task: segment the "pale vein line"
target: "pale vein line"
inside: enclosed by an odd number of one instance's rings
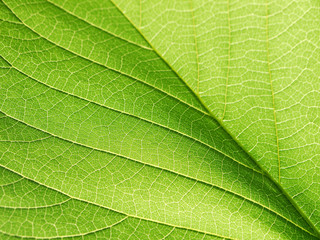
[[[142,0],[140,0],[139,3],[139,26],[141,29],[142,23]],[[151,50],[153,50],[152,47]]]
[[[3,184],[0,185],[0,188],[3,188],[8,186],[13,185],[23,180],[23,178],[21,178],[19,179],[9,183]]]
[[[103,108],[132,117],[162,128],[166,130],[170,131],[194,141],[199,143],[221,154],[226,157],[243,166],[249,169],[261,174],[261,172],[245,164],[240,162],[233,157],[232,157],[220,150],[194,137],[169,127],[145,118],[120,110],[107,106],[80,96],[72,94],[42,82],[32,77],[18,69],[9,63],[11,67],[32,80],[49,88],[50,89],[55,90],[64,94],[68,96],[71,96],[85,101],[89,103],[91,103]],[[38,140],[33,140],[36,141],[40,141],[43,139],[36,139]],[[9,141],[12,142],[14,141]],[[19,141],[22,142],[24,141]]]
[[[8,206],[0,205],[0,208],[9,209],[23,209],[27,210],[32,209],[40,209],[53,207],[58,206],[60,206],[66,203],[72,199],[70,198],[67,199],[61,202],[47,205],[39,206],[22,207],[20,206]]]
[[[129,218],[129,216],[125,216],[124,218],[108,226],[102,228],[96,229],[92,231],[84,233],[67,235],[58,236],[48,237],[42,237],[28,236],[24,236],[12,234],[5,232],[4,232],[0,230],[0,234],[1,233],[8,236],[23,238],[40,239],[49,239],[66,238],[75,237],[86,236],[111,228],[119,224]]]
[[[94,150],[111,154],[115,156],[121,157],[128,160],[142,164],[148,166],[153,167],[157,169],[166,171],[191,180],[200,182],[201,183],[209,186],[214,187],[219,190],[224,191],[227,193],[243,199],[245,201],[251,202],[252,203],[278,216],[309,234],[314,236],[313,234],[296,223],[282,215],[270,208],[256,201],[222,187],[206,181],[202,180],[180,173],[174,171],[169,169],[148,163],[143,162],[139,160],[134,159],[124,155],[116,153],[106,150],[97,148],[87,145],[70,140],[56,135],[39,128],[38,128],[13,117],[3,112],[1,112],[5,114],[9,117],[30,127],[51,135],[61,140],[93,150]],[[1,164],[0,165],[1,166],[18,174],[19,175],[23,176],[23,175],[12,170]],[[35,181],[24,176],[26,179],[36,182],[37,181]],[[111,210],[119,212],[121,211],[115,210],[114,210],[110,208]],[[41,185],[45,186],[44,184],[38,183]]]
[[[47,188],[53,190],[66,196],[72,199],[77,200],[81,202],[90,204],[94,206],[100,207],[116,213],[124,215],[128,218],[130,217],[142,220],[148,221],[159,224],[185,230],[189,230],[191,231],[218,237],[233,240],[238,240],[236,239],[235,239],[220,235],[200,230],[186,227],[167,223],[155,220],[142,217],[134,215],[127,214],[125,213],[100,204],[96,203],[76,197],[70,195],[66,193],[61,190],[57,189],[56,188],[47,186],[33,179],[27,177],[22,174],[11,169],[5,166],[0,163],[0,166],[22,177]],[[5,234],[7,233],[1,232]]]
[[[281,182],[281,178],[280,171],[281,166],[280,161],[279,140],[278,134],[277,123],[276,113],[275,106],[275,100],[274,91],[272,83],[272,79],[270,63],[269,43],[269,33],[268,10],[268,0],[266,2],[266,39],[267,57],[268,71],[269,75],[270,85],[272,95],[272,99],[273,111],[275,128],[276,140],[277,148],[278,168],[278,180],[280,184]]]
[[[18,24],[22,25],[22,23],[21,22],[17,22],[5,19],[3,19],[1,18],[0,20],[6,22],[14,24]]]
[[[51,136],[49,136],[47,137],[41,138],[33,140],[28,140],[30,141],[24,140],[0,140],[0,142],[4,142],[15,143],[32,143],[44,140],[48,138],[51,138]]]
[[[227,104],[228,85],[229,79],[230,70],[231,54],[231,29],[230,12],[230,0],[228,0],[227,4],[228,20],[228,39],[229,43],[228,48],[228,64],[227,69],[226,84],[225,93],[225,97],[224,101],[225,101],[223,113],[221,120],[222,122],[225,116]]]
[[[200,91],[200,75],[199,60],[199,56],[197,40],[197,34],[195,24],[195,20],[193,4],[192,0],[190,0],[190,5],[192,17],[193,26],[194,42],[196,56],[197,74],[197,91],[198,95]]]
[[[175,229],[175,227],[173,227],[172,230],[167,233],[162,239],[163,240],[167,238],[168,237],[170,236],[168,235],[171,235]]]

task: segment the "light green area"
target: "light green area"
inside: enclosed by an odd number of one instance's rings
[[[286,1],[267,2],[231,1],[119,1],[7,0],[0,4],[0,195],[0,239],[268,239],[320,239],[320,161],[318,156],[319,134],[319,37],[319,2],[313,1],[292,2]]]

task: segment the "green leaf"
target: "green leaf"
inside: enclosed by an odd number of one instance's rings
[[[320,72],[320,2],[316,0],[296,1],[197,1],[57,0],[4,0],[0,5],[0,228],[0,239],[291,239],[320,239],[320,110],[319,106]]]

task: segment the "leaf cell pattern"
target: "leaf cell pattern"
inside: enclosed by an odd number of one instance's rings
[[[0,207],[0,239],[13,239],[320,239],[320,204],[319,117],[320,35],[319,1],[230,1],[197,1],[51,0],[5,0],[0,2]]]

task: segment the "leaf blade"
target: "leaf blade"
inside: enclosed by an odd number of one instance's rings
[[[6,76],[6,81],[1,85],[2,95],[2,110],[11,120],[26,124],[30,127],[59,139],[48,145],[63,149],[57,142],[64,140],[79,146],[71,152],[79,152],[78,148],[82,146],[88,147],[94,152],[102,150],[103,154],[115,152],[118,156],[140,160],[131,163],[126,171],[128,176],[118,183],[125,183],[120,192],[116,192],[116,199],[125,199],[126,205],[113,203],[114,192],[104,189],[104,194],[110,195],[106,201],[102,196],[89,196],[90,188],[86,188],[86,194],[81,194],[81,199],[97,201],[101,204],[108,206],[115,204],[117,209],[127,213],[136,213],[153,221],[165,222],[173,225],[176,220],[180,223],[178,227],[187,226],[205,232],[209,229],[212,234],[243,238],[254,238],[249,232],[254,228],[257,235],[272,237],[294,238],[296,232],[298,237],[311,238],[314,230],[295,207],[268,177],[260,173],[254,159],[247,155],[231,137],[203,110],[199,110],[189,96],[197,96],[190,92],[184,98],[187,104],[178,97],[179,93],[164,88],[149,90],[145,86],[132,98],[134,103],[128,110],[128,105],[115,104],[113,108],[124,110],[112,112],[114,109],[104,106],[112,103],[111,98],[103,101],[94,95],[99,87],[90,91],[80,88],[74,95],[72,88],[78,84],[67,86],[72,82],[57,83],[50,79],[50,73],[45,73],[45,68],[38,68],[37,64],[31,64],[23,68],[23,60],[19,60],[19,54],[10,53],[9,49],[15,49],[11,43],[15,41],[21,52],[21,46],[33,47],[33,51],[39,53],[43,51],[38,47],[46,44],[25,44],[30,40],[38,40],[39,36],[28,33],[29,40],[9,38],[10,32],[2,36],[2,45],[5,59],[11,63],[3,70],[2,76]],[[12,165],[12,158],[17,164],[21,159],[21,155],[17,158],[7,153],[14,152],[15,147],[25,144],[33,145],[39,142],[51,141],[51,137],[45,138],[38,137],[36,141],[16,140],[13,133],[9,131],[6,124],[2,123],[5,132],[11,133],[7,137],[12,138],[9,151],[7,144],[3,144],[5,151],[2,160],[19,172],[25,171],[23,165],[28,164],[27,171],[31,178],[39,175],[43,182],[63,188],[63,181],[57,181],[59,174],[51,173],[56,182],[47,182],[49,178],[39,171],[34,171],[33,167],[27,163]],[[176,199],[181,207],[194,206],[195,196],[203,196],[199,209],[172,213],[165,208],[167,199],[154,193],[160,190],[153,186],[157,181],[168,189],[172,199]],[[137,99],[143,99],[142,103],[150,101],[155,103],[159,102],[159,93],[167,95],[162,100],[159,108],[170,114],[164,119],[163,114],[147,115],[139,117],[154,111],[154,106],[146,111],[141,110],[142,105],[136,103]],[[232,212],[232,221],[238,221],[248,214],[248,208],[250,217],[240,224],[242,229],[232,229],[231,225],[222,223],[225,216],[224,212]],[[219,209],[211,214],[206,220],[197,218],[196,213],[206,213],[204,202],[208,202],[211,209]],[[22,154],[22,159],[42,159],[45,153],[38,155],[30,147],[33,156]],[[142,183],[145,187],[140,196],[128,197],[136,191],[132,186],[141,186]],[[68,53],[62,53],[60,59],[82,62],[76,57],[69,57]],[[147,198],[159,206],[151,206],[148,211],[142,205]],[[264,229],[253,224],[259,217],[264,218],[257,221],[268,223],[268,228]],[[83,174],[85,180],[91,183],[102,177]],[[86,76],[74,69],[74,75],[78,76],[71,81],[76,81]],[[128,86],[127,79],[122,82],[125,87],[118,92],[122,95]],[[205,224],[207,220],[224,227],[218,229],[211,224]],[[96,69],[95,61],[100,61],[98,54],[90,64]],[[187,149],[191,156],[186,158],[188,162],[184,163],[184,154]],[[100,77],[103,79],[112,73],[105,70]],[[138,183],[144,176],[152,176],[151,179]],[[196,115],[196,125],[185,120],[184,116],[194,121]],[[119,172],[119,176],[124,175],[115,168],[107,173]],[[74,195],[79,196],[77,189],[69,190]],[[111,81],[121,77],[111,74]],[[53,34],[51,41],[55,42],[58,35]],[[179,190],[168,181],[184,188]],[[157,216],[158,207],[164,212]],[[23,146],[24,151],[30,152],[29,147]],[[209,167],[202,166],[204,158]],[[82,159],[90,159],[90,154],[85,155]],[[50,47],[46,49],[50,54],[54,53]],[[201,129],[215,129],[207,133]],[[52,166],[52,170],[63,163],[59,161],[58,165]],[[123,162],[118,161],[117,167],[123,166]],[[84,53],[80,50],[74,49],[79,55]],[[19,132],[18,127],[16,122],[14,131]],[[271,219],[276,222],[275,227],[270,223]],[[246,161],[245,168],[241,165],[241,161]],[[235,179],[240,180],[240,185],[235,184]],[[41,146],[40,151],[50,148]],[[86,162],[87,167],[95,161]],[[111,87],[110,93],[117,92]],[[99,189],[98,184],[91,189]],[[107,182],[105,186],[114,187]],[[85,53],[89,60],[92,56]],[[133,74],[126,69],[127,75]],[[199,171],[193,174],[191,169]],[[211,178],[213,169],[215,178]],[[73,182],[71,186],[80,186]],[[255,215],[261,210],[261,216]],[[224,175],[231,171],[231,176]],[[25,60],[31,57],[26,54]],[[10,23],[2,23],[3,27]],[[222,168],[218,172],[216,166]],[[156,213],[149,212],[152,208]],[[101,101],[97,106],[95,101]],[[11,69],[10,65],[17,65]],[[125,97],[127,103],[130,98]],[[219,184],[212,185],[213,181]],[[247,184],[249,188],[242,187]],[[169,166],[168,172],[165,166]],[[82,171],[76,171],[78,175]]]

